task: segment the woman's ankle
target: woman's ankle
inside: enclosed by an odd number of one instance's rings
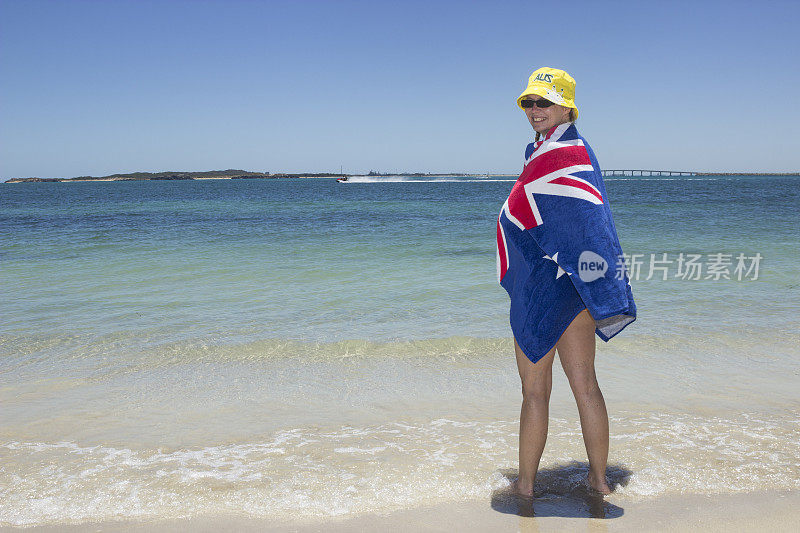
[[[588,474],[586,479],[590,487],[591,488],[603,494],[609,494],[612,492],[605,475],[599,475],[591,471]]]
[[[514,492],[520,495],[524,496],[529,497],[533,496],[534,492],[534,484],[533,480],[528,481],[518,478],[512,484],[512,488]]]

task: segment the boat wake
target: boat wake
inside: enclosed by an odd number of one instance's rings
[[[421,177],[396,175],[398,176],[348,176],[347,180],[343,181],[339,181],[339,183],[350,184],[357,183],[361,184],[366,183],[434,183],[451,182],[455,183],[472,182],[478,183],[489,182],[512,182],[517,180],[498,176],[484,177],[465,176],[463,177],[450,176],[432,177]]]

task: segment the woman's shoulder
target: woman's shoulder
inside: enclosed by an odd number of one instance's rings
[[[577,141],[590,151],[591,149],[588,142],[584,136],[578,131],[576,124],[572,121],[567,127],[560,136],[560,140],[565,141]]]

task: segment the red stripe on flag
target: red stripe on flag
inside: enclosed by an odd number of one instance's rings
[[[591,165],[591,161],[584,146],[566,146],[546,152],[535,158],[528,164],[523,172],[526,176],[525,183],[541,177],[569,166],[582,165]]]
[[[508,212],[521,223],[525,229],[530,229],[538,225],[525,191],[524,186],[527,182],[522,178],[526,175],[527,167],[513,187],[508,199]]]
[[[550,181],[550,183],[557,184],[572,186],[586,191],[590,193],[597,198],[601,202],[603,202],[603,199],[600,193],[595,189],[589,185],[583,182],[569,177],[565,176],[556,178]]]
[[[497,245],[498,255],[500,262],[500,280],[502,280],[506,273],[508,269],[508,260],[506,255],[505,244],[502,233],[502,228],[500,223],[500,219],[498,217],[497,226]]]

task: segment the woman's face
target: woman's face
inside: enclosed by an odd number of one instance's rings
[[[535,106],[524,109],[529,121],[533,128],[537,133],[545,133],[555,126],[565,123],[569,121],[570,108],[556,104],[554,104],[548,107],[542,108]],[[537,95],[528,95],[524,99],[538,100],[543,99]]]

